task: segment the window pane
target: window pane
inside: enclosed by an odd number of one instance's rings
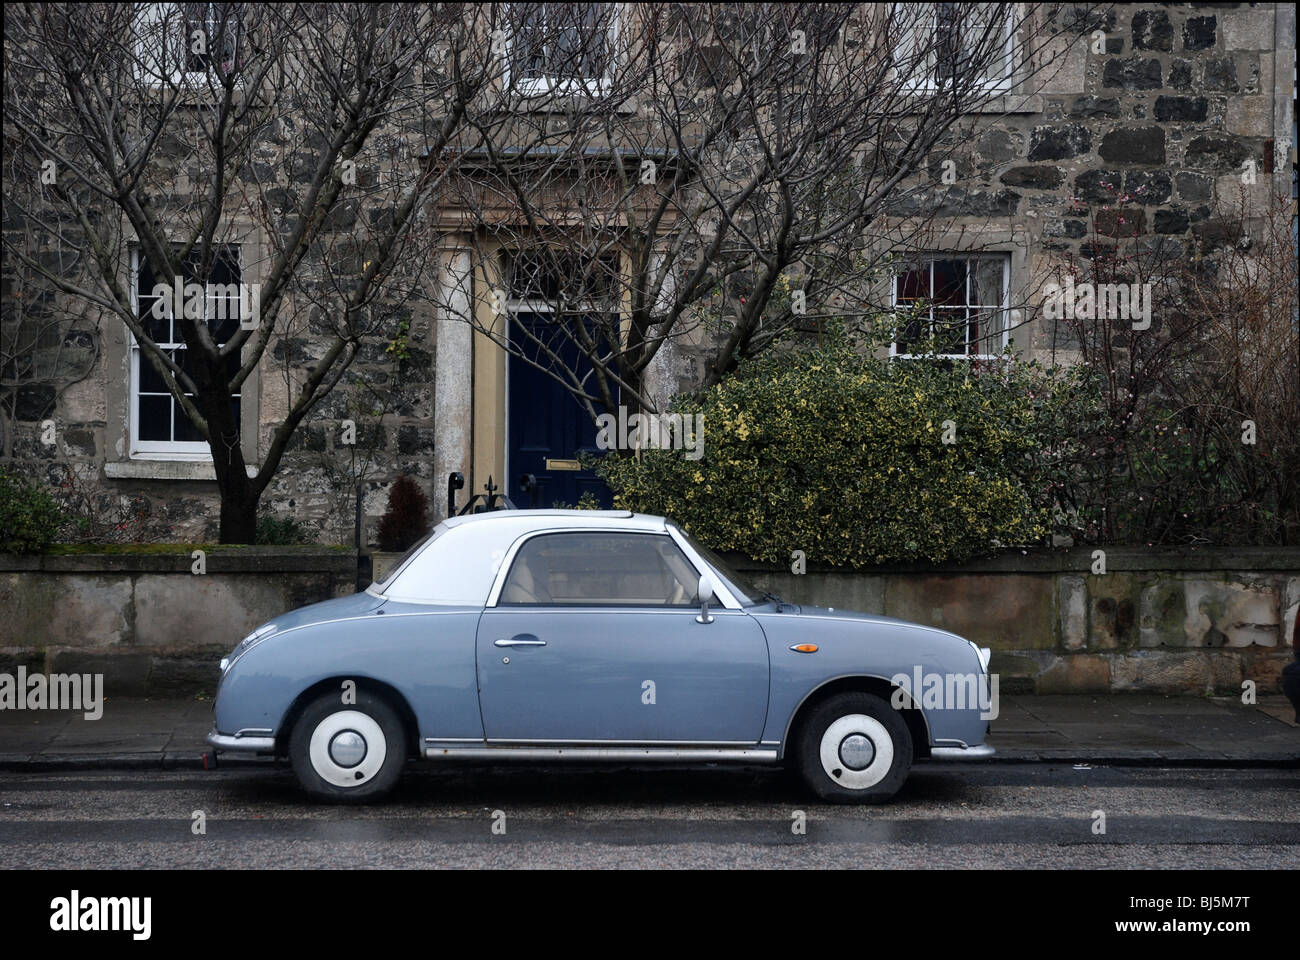
[[[162,318],[154,318],[153,312],[160,299],[150,296],[156,284],[154,272],[143,254],[137,252],[137,266],[136,287],[138,316],[141,320],[147,334],[155,343],[162,344],[169,343],[171,334],[170,319],[171,305],[165,301],[159,310]]]
[[[211,331],[218,344],[224,344],[231,337],[238,326],[240,305],[239,286],[241,275],[236,247],[228,247],[220,251],[212,266],[206,291],[207,298],[206,313]]]
[[[523,77],[532,78],[543,76],[545,71],[544,28],[542,4],[519,4],[519,20],[516,28],[515,47],[515,65]]]
[[[536,250],[516,252],[510,259],[510,297],[519,300],[542,301],[551,308],[589,302],[610,304],[616,296],[616,278],[619,273],[618,257],[586,258]]]
[[[546,535],[530,539],[518,552],[502,593],[501,603],[660,605],[693,605],[696,601],[698,575],[670,537],[659,535],[636,535],[600,533]]]
[[[930,293],[928,268],[913,268],[899,274],[896,279],[896,298],[899,302],[913,300],[928,299]]]
[[[174,408],[175,435],[174,439],[178,442],[202,442],[203,438],[179,404],[173,400]]]
[[[140,300],[140,317],[147,336],[156,344],[165,345],[171,342],[171,321],[168,315],[171,311],[165,307],[159,311],[164,315],[160,318],[155,318],[152,313],[154,306],[161,298],[143,297]]]
[[[983,258],[974,261],[971,265],[971,277],[970,300],[971,305],[1001,307],[1004,301],[1003,291],[1004,261],[1000,258],[995,259]]]
[[[174,400],[169,396],[153,396],[141,395],[139,399],[139,439],[143,441],[171,441],[171,408]]]
[[[967,320],[965,310],[935,310],[935,336],[939,353],[965,354],[967,341]]]
[[[975,326],[976,330],[972,338],[975,345],[974,352],[982,354],[997,354],[1002,352],[1005,334],[1006,314],[1003,310],[987,310],[975,314]]]
[[[1007,36],[1010,16],[1009,5],[996,3],[965,4],[961,3],[937,3],[935,17],[936,79],[955,80],[977,72],[975,79],[991,82],[998,82],[1008,75],[1007,52]]]
[[[182,3],[177,5],[183,10],[184,19],[180,35],[183,41],[184,63],[187,71],[198,72],[206,70],[210,62],[224,64],[228,70],[234,61],[241,4]],[[193,38],[195,31],[203,31],[206,53],[196,53],[193,49]]]
[[[935,304],[961,305],[965,304],[967,266],[965,261],[957,260],[941,260],[933,262],[933,300]]]
[[[168,393],[168,388],[163,378],[156,372],[145,351],[141,350],[139,354],[140,389],[141,393]],[[167,351],[169,356],[174,356],[174,351]]]
[[[904,324],[897,335],[896,346],[896,353],[911,353],[926,336],[925,325],[924,321],[918,317],[913,317]]]
[[[583,3],[546,3],[542,4],[519,4],[515,31],[513,59],[521,76],[530,79],[548,78],[559,80],[599,79],[604,76],[608,60],[608,41],[606,29],[610,9],[607,4]]]

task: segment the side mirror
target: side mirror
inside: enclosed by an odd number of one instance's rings
[[[713,619],[708,610],[708,600],[714,593],[714,584],[711,578],[706,574],[699,577],[697,594],[700,604],[700,612],[696,619],[697,623],[705,624],[712,623]]]

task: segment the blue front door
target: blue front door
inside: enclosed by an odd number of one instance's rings
[[[589,470],[573,469],[582,452],[596,452],[597,427],[579,403],[555,378],[515,354],[518,349],[548,368],[552,361],[525,333],[526,329],[545,342],[558,356],[561,367],[585,373],[590,367],[574,344],[551,325],[555,322],[549,313],[517,314],[511,324],[512,349],[508,362],[508,420],[507,482],[501,484],[517,507],[575,506],[584,493],[590,493],[603,508],[613,505],[609,488]],[[526,473],[535,477],[537,488],[531,492],[524,489],[521,482]]]

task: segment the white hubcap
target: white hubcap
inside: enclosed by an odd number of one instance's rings
[[[878,720],[866,715],[854,714],[840,717],[828,727],[822,737],[819,750],[821,765],[832,781],[845,788],[859,790],[870,788],[880,782],[892,767],[894,759],[894,745],[888,730]]]
[[[361,712],[348,710],[335,713],[323,719],[313,731],[309,746],[309,753],[312,767],[325,781],[340,787],[356,787],[370,781],[382,766],[386,755],[386,740],[380,726],[369,716]]]

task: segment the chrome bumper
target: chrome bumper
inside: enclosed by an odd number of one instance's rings
[[[931,748],[930,759],[942,761],[962,761],[987,759],[994,756],[996,751],[992,746],[985,744],[971,746],[937,746]]]
[[[217,750],[262,753],[273,753],[275,749],[275,738],[271,736],[254,736],[237,734],[232,736],[220,734],[215,728],[206,736],[206,742]]]

